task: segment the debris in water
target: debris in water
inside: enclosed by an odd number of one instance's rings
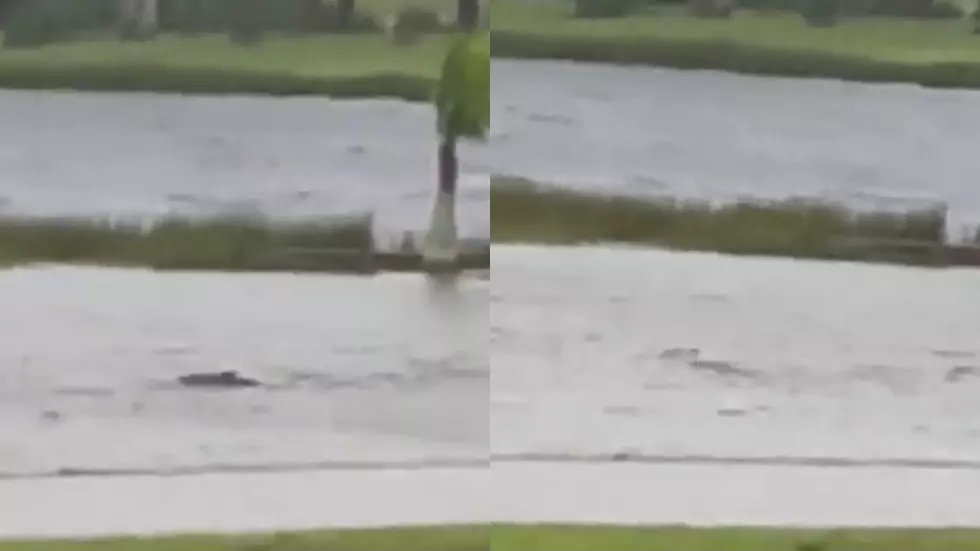
[[[195,373],[179,377],[178,381],[182,386],[198,388],[233,388],[254,387],[263,386],[260,381],[240,375],[237,371],[222,371],[224,372],[206,373]]]

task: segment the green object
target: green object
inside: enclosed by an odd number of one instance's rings
[[[451,140],[458,138],[477,139],[484,139],[489,129],[490,121],[490,38],[488,33],[473,35],[466,34],[455,38],[445,59],[435,97],[438,131],[441,137]]]

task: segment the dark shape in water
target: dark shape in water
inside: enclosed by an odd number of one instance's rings
[[[224,372],[200,373],[195,373],[179,377],[178,381],[183,387],[200,388],[235,388],[254,387],[263,386],[260,381],[240,375],[237,371],[222,371]]]
[[[947,372],[944,378],[945,381],[951,383],[959,382],[966,379],[980,376],[980,368],[973,366],[957,366]]]

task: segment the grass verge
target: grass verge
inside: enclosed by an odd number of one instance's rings
[[[122,44],[111,39],[97,39],[26,49],[0,50],[0,87],[16,89],[63,89],[97,91],[137,91],[212,94],[316,95],[340,98],[392,97],[411,101],[428,101],[431,96],[446,37],[430,37],[413,46],[396,46],[383,35],[344,35],[316,37],[271,37],[261,45],[247,48],[233,45],[223,36],[186,37],[164,36],[152,41]]]
[[[375,551],[393,549],[404,551],[588,551],[608,550],[629,551],[934,551],[970,551],[980,548],[980,529],[861,529],[815,530],[780,528],[726,528],[708,529],[669,527],[526,526],[492,525],[335,531],[256,536],[195,536],[149,539],[119,539],[84,542],[50,541],[0,543],[0,551],[312,551]]]
[[[0,264],[13,265],[47,262],[128,266],[144,266],[159,269],[202,269],[247,270],[264,264],[285,249],[305,249],[369,251],[373,249],[373,226],[370,217],[290,223],[279,223],[256,218],[226,217],[207,219],[166,218],[147,224],[135,222],[77,218],[32,218],[9,216],[0,218]]]
[[[953,265],[980,265],[980,248],[946,244],[946,210],[938,208],[904,212],[859,212],[837,204],[801,199],[765,202],[751,201],[720,205],[702,201],[591,194],[514,179],[497,177],[491,187],[491,236],[494,243],[582,244],[587,243],[629,243],[683,250],[709,251],[734,254],[882,262],[932,266]],[[421,257],[407,244],[392,254],[376,251],[372,220],[370,216],[291,222],[249,217],[229,217],[198,219],[171,217],[148,223],[82,218],[35,218],[0,215],[0,266],[51,263],[144,267],[160,270],[277,271],[322,271],[364,273],[422,270]],[[492,258],[488,244],[465,244],[462,269],[489,269]]]
[[[955,248],[945,244],[946,220],[945,210],[939,208],[905,212],[857,212],[840,205],[804,199],[765,202],[751,201],[717,205],[702,201],[687,201],[670,198],[645,198],[599,195],[540,185],[517,179],[497,178],[491,189],[491,231],[494,242],[529,242],[551,244],[570,244],[608,242],[644,244],[682,250],[712,251],[721,253],[890,262],[924,265],[961,264],[977,255],[970,247]]]
[[[571,18],[569,7],[550,2],[533,7],[514,7],[509,0],[494,9],[493,56],[502,58],[549,59],[644,65],[683,69],[708,69],[776,76],[833,78],[869,82],[901,82],[948,88],[980,88],[980,39],[969,34],[969,23],[962,21],[929,21],[863,17],[842,21],[836,28],[808,29],[797,15],[779,15],[740,11],[731,21],[696,18],[674,9],[617,19],[585,20]]]
[[[254,217],[222,217],[199,219],[171,217],[145,223],[84,218],[36,218],[7,216],[0,218],[0,267],[47,263],[139,267],[161,270],[336,272],[368,274],[384,271],[418,272],[424,269],[421,255],[411,247],[389,252],[376,251],[373,220],[371,216],[293,222],[277,221]],[[484,243],[464,243],[459,265],[444,269],[481,270],[490,269],[490,249]]]

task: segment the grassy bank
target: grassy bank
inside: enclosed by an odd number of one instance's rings
[[[32,218],[9,216],[0,218],[0,264],[13,265],[44,262],[130,266],[143,266],[161,269],[217,268],[230,270],[247,269],[266,263],[283,250],[309,248],[318,249],[371,250],[373,242],[372,221],[368,217],[293,223],[280,223],[259,219],[228,217],[205,219],[166,218],[147,224],[134,222],[76,218]]]
[[[386,36],[374,35],[270,38],[260,46],[248,48],[233,45],[222,35],[197,37],[164,36],[152,41],[125,44],[109,39],[98,39],[27,49],[0,49],[0,87],[22,89],[59,89],[201,93],[242,93],[278,95],[321,95],[342,98],[393,97],[412,101],[429,101],[444,47],[445,37],[431,37],[412,47],[396,47]]]
[[[837,27],[815,29],[806,27],[798,15],[739,11],[732,20],[694,18],[683,11],[667,9],[618,19],[586,20],[571,18],[571,4],[551,2],[528,6],[515,6],[507,0],[494,8],[493,56],[530,59],[555,59],[643,65],[688,69],[715,69],[742,73],[802,77],[822,77],[871,82],[904,82],[936,87],[980,88],[980,38],[970,35],[968,21],[942,21],[863,17],[844,20]]]
[[[745,202],[717,205],[701,201],[686,201],[668,198],[644,198],[596,195],[549,187],[512,179],[496,179],[491,190],[492,209],[491,230],[494,242],[529,242],[555,244],[610,242],[644,244],[682,250],[714,251],[723,253],[892,262],[929,265],[954,264],[952,255],[970,253],[972,249],[954,250],[945,243],[946,227],[945,212],[937,208],[905,212],[857,212],[839,205],[802,199],[766,202]]]
[[[418,528],[286,534],[275,536],[209,536],[138,540],[126,539],[85,542],[18,542],[0,543],[0,551],[309,551],[374,551],[392,549],[403,551],[590,551],[605,550],[628,551],[966,551],[980,548],[980,530],[956,529],[917,530],[913,529],[856,529],[827,531],[771,528],[731,528],[709,529],[561,526],[498,526]]]
[[[144,224],[132,222],[81,218],[35,218],[7,216],[0,218],[0,266],[8,267],[44,263],[135,267],[166,270],[333,272],[368,274],[384,271],[419,271],[423,269],[421,255],[411,247],[389,252],[376,250],[372,220],[370,216],[289,222],[246,217],[225,217],[198,219],[171,217]],[[490,268],[490,250],[484,245],[474,243],[464,245],[460,269],[484,270]]]
[[[629,243],[676,249],[751,255],[766,255],[898,263],[920,265],[980,265],[978,249],[968,246],[954,247],[946,243],[946,212],[938,209],[903,212],[857,212],[840,205],[797,199],[783,201],[722,204],[674,199],[597,195],[498,177],[491,186],[491,235],[495,243],[581,244],[586,243]],[[0,265],[12,266],[39,263],[59,263],[142,267],[163,270],[278,271],[323,271],[365,273],[421,270],[421,257],[409,247],[393,254],[375,251],[372,219],[368,216],[342,219],[295,222],[236,217],[202,219],[166,218],[148,224],[79,218],[35,218],[12,216],[0,217]],[[492,260],[488,245],[468,249],[463,259],[463,269],[488,269]]]

